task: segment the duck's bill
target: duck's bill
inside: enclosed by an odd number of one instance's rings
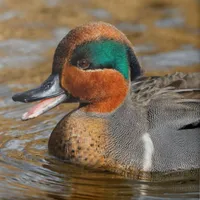
[[[30,102],[39,101],[41,101],[32,107],[25,113],[23,114],[22,119],[22,120],[26,120],[37,117],[38,116],[55,107],[61,103],[66,101],[70,99],[70,95],[63,90],[60,86],[59,81],[59,76],[57,75],[50,75],[48,79],[39,87],[28,91],[16,94],[11,98],[15,101],[17,101],[26,103]]]

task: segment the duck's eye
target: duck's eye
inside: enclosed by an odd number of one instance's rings
[[[82,59],[77,61],[77,66],[83,69],[87,69],[90,65],[90,62],[86,59]]]

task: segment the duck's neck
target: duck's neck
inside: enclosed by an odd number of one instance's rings
[[[112,92],[111,90],[110,93],[110,94],[113,94],[103,99],[96,101],[92,102],[81,108],[81,110],[85,112],[102,113],[108,113],[112,112],[118,108],[122,105],[126,98],[129,92],[129,84],[126,82],[125,82],[119,86],[116,83],[115,87],[112,88]]]

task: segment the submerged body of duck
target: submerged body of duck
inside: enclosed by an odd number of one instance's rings
[[[38,88],[12,96],[14,101],[30,102],[45,99],[22,116],[24,120],[35,117],[63,102],[80,102],[80,106],[68,114],[57,124],[50,137],[48,146],[50,153],[60,158],[68,160],[73,163],[93,168],[107,170],[120,173],[124,172],[137,174],[141,172],[157,172],[200,168],[200,73],[194,73],[188,74],[178,73],[161,77],[142,77],[142,71],[129,41],[124,34],[109,24],[100,22],[96,23],[90,23],[76,28],[69,32],[60,42],[55,52],[52,73],[48,79]]]

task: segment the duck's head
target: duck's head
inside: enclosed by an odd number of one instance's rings
[[[41,114],[63,102],[85,102],[91,108],[87,110],[98,112],[110,112],[117,107],[127,94],[130,81],[141,75],[141,69],[133,50],[130,42],[124,34],[110,24],[99,22],[94,23],[90,23],[76,28],[70,31],[59,43],[55,51],[51,75],[48,78],[40,87],[21,93],[19,93],[13,96],[13,101],[28,102],[32,102],[42,100],[41,102],[32,108],[21,118],[25,120],[36,117]]]

